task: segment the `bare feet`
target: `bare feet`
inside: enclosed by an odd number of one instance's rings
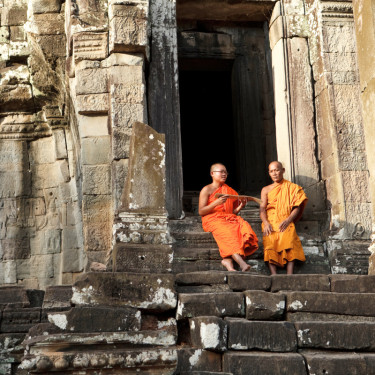
[[[247,266],[241,267],[241,271],[245,272],[250,270],[251,268],[251,266],[247,264],[245,265]]]
[[[228,271],[236,271],[233,266],[233,262],[232,259],[228,258],[226,258],[222,260],[221,263]]]

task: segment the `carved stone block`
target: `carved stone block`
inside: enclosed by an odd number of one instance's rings
[[[43,35],[39,36],[35,36],[35,39],[37,43],[46,54],[58,57],[65,57],[66,55],[66,36],[64,35]]]
[[[367,171],[343,171],[341,174],[343,182],[345,202],[354,202],[358,203],[361,202],[365,203],[366,202],[370,202],[370,199],[368,187],[369,181],[368,179],[369,175]]]
[[[26,332],[34,325],[39,323],[40,319],[41,313],[39,308],[26,308],[22,309],[7,310],[3,311],[1,323],[1,332]]]
[[[0,198],[7,198],[18,197],[31,194],[31,176],[29,171],[25,170],[22,172],[0,172]]]
[[[4,85],[0,86],[0,112],[8,112],[14,110],[20,110],[27,111],[32,110],[33,106],[32,102],[33,98],[30,85],[22,84],[15,85]],[[17,131],[18,133],[21,129],[19,125],[16,130],[14,127],[2,125],[0,131],[2,133],[13,132]]]
[[[123,186],[124,186],[128,171],[128,159],[121,159],[119,160],[114,160],[112,163],[112,175],[114,190],[113,195],[114,193],[114,209],[116,212],[121,203],[121,197]]]
[[[106,93],[109,91],[108,84],[107,73],[107,69],[81,69],[76,71],[76,95],[85,94],[91,94]]]
[[[56,308],[64,308],[71,307],[70,300],[72,296],[73,291],[71,286],[61,285],[63,286],[51,286],[47,288],[45,294],[43,302],[43,309]]]
[[[101,60],[105,59],[108,55],[108,34],[105,32],[99,33],[95,33],[84,32],[73,35],[73,57],[76,62],[82,60]]]
[[[356,53],[355,39],[354,28],[354,23],[346,23],[343,25],[339,23],[335,25],[331,25],[323,27],[323,45],[322,47],[324,52],[337,52]]]
[[[28,307],[30,304],[25,288],[17,286],[8,287],[4,287],[0,288],[0,305],[1,311],[4,307],[15,308],[19,308]]]
[[[131,135],[131,129],[120,130],[118,129],[114,129],[113,132],[112,151],[113,157],[117,159],[125,158],[129,158],[130,141]]]
[[[0,171],[5,172],[9,171],[13,171],[22,172],[28,162],[28,154],[26,144],[26,142],[22,141],[4,140],[0,140]]]
[[[112,13],[110,20],[110,52],[133,52],[144,51],[148,43],[147,26],[147,16],[145,10],[135,5],[112,5],[111,9]]]
[[[109,105],[108,94],[104,93],[104,94],[77,95],[76,99],[77,101],[77,105],[78,113],[85,115],[87,114],[92,115],[100,115],[107,114],[109,109]]]
[[[46,255],[39,255],[31,256],[30,261],[30,265],[31,269],[30,274],[35,277],[42,278],[53,278],[54,276],[54,255],[52,254],[48,254]]]
[[[37,231],[35,237],[31,239],[31,255],[39,255],[61,253],[61,229],[47,229],[42,231]]]
[[[30,257],[30,241],[28,237],[22,238],[8,238],[0,240],[0,246],[1,250],[0,250],[3,254],[3,260],[7,260],[26,259]]]
[[[66,160],[59,160],[54,163],[46,164],[42,164],[36,165],[31,168],[33,180],[33,189],[43,189],[56,187],[60,184],[64,182],[68,182],[70,177],[69,176],[69,169],[68,164]]]

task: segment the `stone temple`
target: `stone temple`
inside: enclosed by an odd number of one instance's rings
[[[0,0],[0,375],[48,374],[209,375],[287,374],[375,374],[375,0],[134,0]],[[228,183],[241,193],[259,196],[261,188],[270,182],[266,168],[272,160],[280,160],[286,168],[286,178],[302,185],[310,201],[297,227],[308,261],[296,267],[296,275],[270,277],[262,259],[262,246],[247,262],[253,267],[250,273],[228,273],[221,267],[219,253],[212,236],[202,230],[197,210],[198,191],[209,182],[209,166],[220,160],[230,171]],[[242,213],[262,239],[257,206],[250,203]]]

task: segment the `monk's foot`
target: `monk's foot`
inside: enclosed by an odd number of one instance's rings
[[[245,272],[250,270],[251,268],[251,266],[247,264],[245,265],[247,266],[241,267],[241,271]]]
[[[221,262],[222,265],[229,271],[236,271],[233,266],[233,263],[228,259],[223,259]]]

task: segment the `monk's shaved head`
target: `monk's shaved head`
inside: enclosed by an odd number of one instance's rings
[[[280,169],[284,169],[283,164],[281,162],[277,161],[272,161],[269,165],[268,169],[270,170],[271,168],[271,166],[279,167]]]
[[[226,169],[225,165],[221,163],[216,163],[212,165],[210,169],[210,172],[214,171],[215,169],[216,171],[216,168],[224,167],[224,169]]]

